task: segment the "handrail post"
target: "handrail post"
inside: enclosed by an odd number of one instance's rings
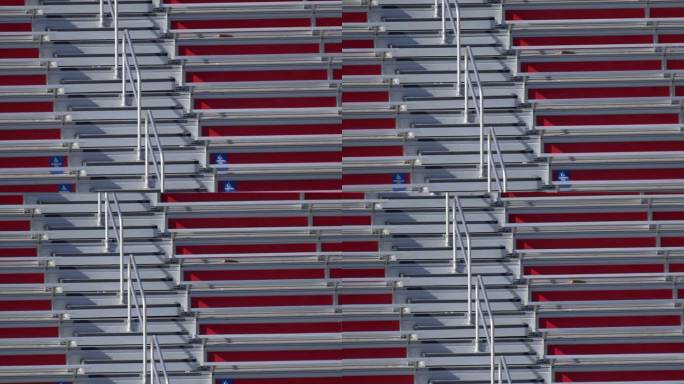
[[[461,48],[461,37],[460,14],[460,8],[457,1],[455,6],[456,14],[456,34],[457,56],[457,96],[460,96],[461,92],[460,90],[461,84],[461,70],[460,66]]]
[[[441,39],[442,43],[446,43],[446,12],[445,7],[451,5],[446,5],[447,0],[441,0],[441,8],[442,6],[441,15],[441,28],[442,32]]]
[[[127,67],[127,63],[128,59],[126,53],[126,40],[124,34],[121,41],[121,62],[122,60],[121,67],[122,67],[121,72],[121,107],[126,106],[126,83]]]
[[[458,225],[456,213],[456,207],[454,206],[451,217],[452,221],[452,241],[453,245],[452,250],[452,273],[456,273],[457,268],[456,247],[456,232],[458,229]],[[459,198],[455,195],[455,199]]]
[[[118,18],[118,0],[114,0],[113,19],[114,17],[114,72],[114,78],[117,78],[118,74],[118,45],[117,47],[118,41],[118,29],[119,25]],[[111,7],[111,2],[110,5]]]
[[[475,282],[475,333],[474,344],[475,352],[479,352],[480,348],[479,347],[479,343],[480,335],[479,337],[480,318],[479,314],[480,310],[479,293],[479,284]]]
[[[495,343],[495,327],[493,317],[491,310],[491,307],[489,307],[488,310],[490,321],[490,380],[491,384],[495,384],[495,348],[496,350]]]
[[[99,0],[99,25],[101,28],[104,24],[104,0]]]
[[[144,159],[144,177],[145,189],[149,188],[149,149],[150,144],[149,137],[149,111],[145,114],[144,129],[144,137],[143,141]]]
[[[142,102],[141,85],[142,80],[138,65],[136,65],[136,79],[137,77],[136,86],[137,90],[136,105],[136,110],[137,132],[137,141],[138,139],[137,148],[137,159],[141,161],[141,147],[140,143],[141,137],[141,116],[142,112],[141,107]]]
[[[447,191],[444,196],[445,210],[444,214],[445,216],[445,231],[444,235],[445,241],[445,246],[449,246],[449,213],[450,205],[449,194]]]
[[[123,302],[124,289],[123,284],[123,270],[124,248],[124,231],[122,213],[119,209],[118,216],[119,214],[119,249],[120,271],[120,294],[119,292],[120,301]]]
[[[126,283],[127,289],[127,331],[130,332],[132,331],[131,316],[132,309],[131,308],[132,281],[131,278],[131,259],[129,254],[129,258],[127,260],[127,285]]]
[[[491,152],[492,149],[491,144],[491,132],[492,131],[488,130],[487,135],[487,157],[486,155],[487,162],[486,160],[487,176],[486,180],[487,186],[487,193],[491,193],[491,181],[492,164],[493,160]]]
[[[469,120],[468,105],[469,91],[468,91],[470,80],[468,65],[467,52],[463,55],[464,59],[463,61],[464,67],[464,99],[463,122],[468,124]]]
[[[101,192],[97,192],[97,225],[98,227],[102,225],[102,207],[101,203],[102,197]]]
[[[152,338],[150,338],[149,349],[150,347],[150,355],[149,353],[150,359],[150,384],[154,384],[155,382],[155,377],[156,365],[154,357],[154,347]]]
[[[105,192],[104,195],[104,250],[107,251],[109,250],[109,220],[108,222],[110,210],[109,204],[108,193],[109,192]]]
[[[438,5],[439,0],[434,0],[434,17],[438,17],[439,13]],[[441,0],[443,1],[445,0]]]
[[[478,116],[479,120],[480,142],[480,151],[482,151],[482,146],[484,131],[484,112],[483,91],[481,85],[478,80],[478,87],[479,97],[478,101],[479,105],[479,114]],[[480,172],[481,176],[485,176],[483,174],[482,164],[480,164]],[[468,47],[470,54],[470,46],[469,49]],[[478,76],[480,75],[475,75]]]

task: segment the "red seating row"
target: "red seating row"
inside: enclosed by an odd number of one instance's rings
[[[242,125],[202,126],[202,135],[208,137],[256,136],[269,135],[281,135],[285,136],[294,135],[312,135],[341,134],[343,130],[386,129],[395,129],[396,125],[395,119],[391,118],[379,118],[375,119],[345,119],[339,124],[304,124]]]
[[[619,343],[611,344],[607,343],[577,344],[547,344],[547,355],[559,356],[560,355],[596,355],[629,354],[655,354],[678,353],[684,352],[684,343],[679,342],[661,343],[652,342],[654,343],[640,342],[642,343]]]
[[[264,296],[212,296],[204,297],[200,296],[191,298],[191,304],[192,308],[200,309],[205,308],[228,308],[251,307],[280,307],[303,306],[329,306],[333,305],[334,295],[330,294],[320,294],[318,295],[280,295],[276,296],[272,295]],[[337,303],[340,305],[363,305],[378,304],[387,305],[393,303],[393,296],[391,292],[388,293],[360,294],[345,294],[341,293],[337,294]]]
[[[627,87],[621,86],[619,87],[606,87],[550,88],[537,88],[528,90],[528,98],[532,100],[566,99],[589,98],[631,98],[654,97],[670,97],[670,86],[641,86]],[[675,96],[684,96],[684,87],[678,87],[675,87]]]
[[[245,378],[227,379],[223,378],[215,380],[215,384],[225,384],[226,380],[233,384],[414,384],[414,379],[413,375],[384,375],[362,376],[345,375],[343,376],[312,377],[312,376],[284,378],[279,377],[261,378]]]
[[[59,168],[64,167],[68,167],[68,156],[32,156],[30,157],[0,157],[0,168],[42,168],[57,167]]]
[[[642,7],[632,7],[628,8],[591,8],[585,9],[579,8],[523,9],[516,10],[512,9],[505,12],[506,20],[512,21],[519,20],[544,20],[595,19],[620,19],[643,18],[647,17],[646,9]],[[652,18],[679,18],[684,17],[684,8],[680,7],[651,7],[648,15]]]
[[[45,282],[45,273],[12,273],[10,274],[0,274],[0,285],[5,284],[41,284]]]
[[[36,112],[41,113],[54,111],[54,105],[52,101],[22,101],[20,102],[0,102],[0,113],[19,113]]]
[[[17,300],[0,300],[0,311],[48,311],[52,310],[52,301],[48,299],[29,299],[21,300],[15,299]]]
[[[406,347],[362,348],[353,348],[345,347],[336,349],[284,350],[260,350],[254,351],[250,350],[234,351],[211,351],[207,352],[207,361],[212,362],[245,362],[268,361],[290,361],[313,360],[332,360],[355,359],[374,359],[407,358],[407,352]]]
[[[37,249],[34,247],[27,247],[25,248],[0,248],[0,258],[7,257],[11,258],[20,257],[37,257]]]
[[[28,47],[17,47],[15,48],[0,48],[0,60],[7,59],[31,59],[40,57],[40,51],[38,48]]]
[[[290,269],[258,269],[248,270],[244,269],[222,270],[201,270],[185,271],[183,276],[185,281],[216,281],[220,280],[227,281],[250,280],[287,280],[310,279],[321,279],[325,278],[325,269],[321,268],[305,268],[296,269],[292,268]],[[362,269],[338,268],[330,268],[330,278],[334,279],[357,278],[381,278],[385,277],[385,272],[384,268],[366,268]],[[1,274],[0,276],[0,284],[4,282]],[[27,278],[16,278],[16,280],[22,280]],[[42,274],[36,274],[43,278]]]
[[[670,141],[636,141],[614,142],[603,142],[549,143],[544,143],[544,152],[553,154],[572,153],[595,153],[608,152],[612,153],[617,152],[646,152],[669,151],[680,151],[684,150],[684,141]]]
[[[200,245],[176,245],[176,255],[231,254],[272,254],[303,253],[312,253],[317,251],[316,243],[276,243],[270,244],[222,244]],[[334,242],[321,244],[321,252],[377,252],[379,248],[377,241],[350,241],[348,242]]]
[[[619,382],[642,381],[646,382],[659,381],[684,380],[684,370],[607,370],[601,371],[598,370],[594,371],[584,371],[562,372],[555,372],[555,378],[556,382],[567,383],[592,382]]]
[[[560,175],[565,174],[566,182],[571,183],[575,181],[614,181],[637,180],[663,180],[684,179],[684,168],[636,168],[624,169],[621,168],[617,169],[588,169],[556,170],[553,171],[553,181],[563,181]]]
[[[2,220],[0,223],[0,231],[31,231],[31,220]]]
[[[553,291],[545,290],[533,290],[531,294],[531,300],[535,302],[553,302],[576,301],[607,301],[630,300],[670,300],[675,299],[672,289],[655,289],[641,288],[643,289],[581,290],[557,290]],[[684,296],[684,289],[679,289],[676,294],[678,298]]]
[[[240,191],[240,192],[263,191],[323,191],[340,190],[344,187],[376,185],[393,185],[393,188],[405,188],[406,184],[411,184],[411,175],[408,173],[381,173],[377,174],[343,174],[342,179],[300,180],[272,180],[268,179],[260,180],[218,181],[217,191],[228,192]]]
[[[316,163],[341,162],[343,158],[356,157],[373,157],[396,156],[403,156],[403,146],[361,146],[357,147],[343,147],[341,151],[320,151],[278,152],[239,152],[211,154],[210,159],[212,164],[219,164],[223,165],[232,164],[252,164],[275,163]]]
[[[0,193],[15,193],[46,192],[50,193],[63,192],[76,192],[76,184],[64,183],[66,184],[29,184],[7,185],[0,185]]]
[[[161,201],[167,203],[200,202],[243,201],[272,201],[327,200],[355,200],[364,198],[364,193],[352,192],[332,192],[308,193],[288,192],[248,192],[250,193],[234,192],[229,194],[221,193],[165,193],[161,195]],[[2,204],[2,196],[0,196],[0,204]],[[18,204],[9,202],[6,204]]]
[[[536,125],[545,127],[560,126],[579,126],[618,125],[664,125],[679,124],[680,120],[678,113],[646,113],[642,114],[579,114],[557,115],[542,115],[536,116]]]
[[[529,276],[558,275],[574,275],[597,274],[644,274],[665,273],[665,268],[664,264],[612,264],[604,265],[592,264],[584,265],[580,264],[566,265],[559,263],[552,265],[546,265],[524,266],[524,274]],[[684,272],[684,264],[670,264],[669,271],[673,273]]]
[[[25,0],[0,0],[0,6],[21,6],[25,5]]]
[[[0,86],[12,86],[35,85],[47,85],[47,77],[45,74],[41,74],[21,75],[17,74],[15,75],[0,75]]]
[[[65,365],[67,360],[65,354],[48,354],[40,353],[42,354],[18,355],[0,355],[0,366],[48,366]]]
[[[204,228],[243,228],[266,227],[304,227],[309,226],[308,217],[304,216],[288,216],[276,217],[271,216],[267,217],[234,217],[212,218],[180,218],[168,220],[168,228],[173,229]],[[372,218],[369,216],[313,216],[311,226],[342,226],[344,225],[363,226],[372,224]],[[2,228],[2,223],[0,220],[0,231]]]
[[[524,62],[520,64],[520,68],[521,72],[529,73],[548,72],[581,72],[604,71],[658,71],[662,69],[662,64],[661,60],[612,60],[610,61],[556,61],[534,62]],[[684,60],[666,60],[665,70],[675,70],[684,68]]]
[[[657,315],[623,316],[593,316],[571,317],[556,317],[540,315],[538,322],[540,328],[545,329],[582,328],[605,327],[639,327],[662,326],[680,326],[682,321],[681,316],[677,315]]]
[[[370,320],[368,321],[353,321],[290,323],[256,323],[200,324],[200,334],[205,335],[236,335],[259,334],[292,334],[325,333],[360,332],[369,332],[400,331],[400,320],[396,320],[374,321]]]
[[[516,239],[516,248],[520,250],[541,249],[571,249],[594,248],[647,248],[656,246],[656,239],[653,235],[648,237],[619,237],[597,238],[565,238],[531,239]],[[684,246],[684,237],[661,237],[660,242],[662,247],[680,247]]]
[[[31,128],[29,129],[12,129],[0,130],[0,141],[32,140],[61,140],[61,130],[58,128],[51,128],[43,129]]]
[[[44,338],[59,337],[59,327],[57,326],[14,327],[4,327],[0,326],[0,339],[7,338]]]
[[[222,56],[233,55],[282,55],[305,54],[329,54],[340,53],[344,50],[349,49],[357,49],[372,50],[374,47],[374,40],[344,40],[338,44],[332,42],[323,44],[321,50],[321,44],[315,43],[309,43],[289,44],[285,43],[275,44],[223,44],[205,45],[189,44],[179,45],[178,50],[178,55],[183,56],[195,56],[218,55]]]
[[[171,28],[178,30],[190,30],[197,29],[201,30],[210,29],[249,29],[272,28],[295,28],[318,27],[327,27],[342,26],[342,23],[367,23],[367,12],[345,12],[339,17],[327,17],[321,16],[313,18],[309,17],[283,18],[270,18],[248,19],[249,18],[229,19],[225,18],[219,19],[183,20],[171,20]]]
[[[322,95],[314,97],[313,96],[301,97],[262,97],[240,98],[202,98],[194,100],[194,108],[203,110],[210,109],[269,109],[273,108],[277,109],[284,108],[333,108],[338,106],[337,97]],[[385,102],[389,102],[389,92],[385,91],[373,91],[371,92],[342,92],[341,102],[345,103],[354,103]]]
[[[604,212],[589,211],[585,212],[547,213],[513,213],[508,216],[509,222],[514,223],[551,223],[574,222],[631,221],[648,221],[649,215],[647,211],[627,212]],[[684,211],[656,211],[652,213],[652,220],[656,221],[667,220],[684,220]]]
[[[30,22],[24,23],[26,22],[13,22],[11,23],[0,23],[0,32],[32,32],[32,23]]]
[[[652,34],[642,34],[638,35],[587,35],[579,36],[575,35],[565,36],[537,36],[513,37],[513,45],[518,47],[533,46],[581,46],[604,45],[646,45],[658,43],[661,44],[671,44],[684,42],[684,34],[659,34],[656,39]]]

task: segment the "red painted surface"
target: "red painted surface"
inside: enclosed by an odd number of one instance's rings
[[[58,127],[54,129],[16,129],[0,130],[0,141],[27,140],[59,140],[61,137],[61,131]]]
[[[294,227],[307,226],[307,217],[288,216],[278,217],[268,216],[270,217],[230,217],[208,218],[181,218],[168,220],[168,228],[173,229],[204,228],[243,228],[266,227]]]
[[[684,7],[652,7],[650,11],[650,16],[653,18],[669,18],[684,17]]]
[[[226,4],[237,3],[253,3],[272,2],[276,3],[281,2],[290,2],[301,1],[299,0],[165,0],[164,3],[171,4],[201,3],[222,3]],[[319,1],[334,1],[332,0],[316,0]]]
[[[567,248],[571,249],[584,248],[623,248],[646,247],[655,247],[655,237],[632,237],[630,238],[570,238],[548,239],[516,239],[516,249],[556,249]]]
[[[27,220],[4,220],[0,222],[0,231],[31,231],[31,222]]]
[[[545,153],[565,153],[620,152],[635,152],[680,151],[684,150],[684,141],[643,141],[641,142],[632,141],[628,142],[589,142],[567,143],[551,143],[545,144]]]
[[[571,181],[604,180],[647,180],[670,179],[680,179],[684,178],[684,169],[670,168],[662,168],[658,169],[605,169],[583,170],[571,170]],[[557,180],[557,171],[554,171],[554,180]]]
[[[56,327],[14,327],[0,328],[0,338],[38,338],[59,337],[59,328],[55,326]]]
[[[684,237],[662,237],[661,240],[661,246],[666,247],[680,247],[684,246]]]
[[[316,251],[316,245],[312,243],[302,243],[280,244],[228,244],[206,245],[180,245],[176,246],[176,254],[182,255],[203,254],[241,254],[264,253],[303,253]]]
[[[254,152],[232,153],[228,153],[228,164],[250,164],[273,163],[319,163],[342,162],[342,152],[322,151],[316,152]]]
[[[21,6],[25,5],[25,0],[0,0],[0,6]]]
[[[392,156],[404,156],[404,146],[360,146],[358,147],[343,147],[342,152],[342,157],[369,157]]]
[[[363,185],[386,184],[392,184],[392,174],[343,174],[342,179],[342,183],[345,185]],[[410,174],[406,173],[401,173],[405,176],[406,184],[410,184]]]
[[[236,182],[238,192],[239,191],[313,191],[336,190],[340,190],[342,186],[340,179],[325,179],[317,180],[240,180]]]
[[[6,157],[0,158],[0,168],[45,168],[50,167],[50,161],[52,157],[37,157]],[[68,157],[64,156],[59,156],[62,158],[64,167],[68,167]]]
[[[11,86],[34,85],[47,85],[47,79],[46,75],[42,74],[26,75],[18,75],[8,75],[0,76],[0,86]]]
[[[402,358],[406,357],[406,348],[339,348],[341,349],[323,350],[325,349],[313,350],[278,350],[270,351],[266,350],[254,351],[233,351],[207,352],[207,360],[211,362],[265,361],[287,361],[310,360],[331,360],[354,359],[371,359],[394,358]]]
[[[25,102],[0,102],[0,113],[8,113],[45,112],[53,112],[53,102],[49,101],[39,102],[23,101]]]
[[[8,192],[12,193],[21,192],[59,192],[60,184],[21,184],[19,185],[0,185],[0,193],[4,193]],[[65,184],[70,188],[72,192],[76,191],[75,184]]]
[[[5,257],[37,257],[37,252],[36,248],[0,248],[0,258]]]
[[[684,370],[661,370],[643,371],[630,370],[626,371],[594,371],[572,372],[555,372],[555,380],[562,383],[585,382],[592,382],[596,381],[601,382],[640,381],[646,381],[644,382],[655,381],[680,380],[684,379]]]
[[[343,305],[354,305],[377,304],[392,304],[393,300],[393,296],[390,292],[385,294],[340,294],[338,297],[338,304]]]
[[[645,10],[642,8],[606,8],[576,9],[555,9],[515,10],[506,10],[506,20],[552,20],[575,19],[607,19],[630,18],[645,18]]]
[[[22,205],[24,200],[22,195],[0,195],[0,205]]]
[[[611,264],[609,265],[561,265],[527,266],[523,269],[526,275],[563,275],[586,274],[602,274],[643,273],[660,273],[664,272],[664,266],[661,264],[631,264],[619,265]]]
[[[543,317],[539,319],[539,327],[548,329],[561,328],[581,328],[604,327],[624,327],[657,326],[679,326],[681,323],[681,316],[618,316],[602,317],[560,317],[556,318],[550,317]]]
[[[684,34],[661,34],[659,35],[658,36],[658,42],[661,43],[679,43],[684,42]]]
[[[40,284],[44,283],[45,279],[45,275],[42,273],[14,273],[10,274],[0,274],[0,284]]]
[[[240,82],[273,81],[292,81],[315,80],[327,80],[328,75],[327,70],[323,69],[318,70],[312,69],[310,70],[281,70],[265,71],[261,70],[257,71],[217,71],[195,72],[187,72],[185,77],[187,82],[192,83],[217,82]]]
[[[680,69],[684,69],[684,60],[668,60],[667,63],[667,69],[671,70]]]
[[[285,334],[292,333],[296,334],[317,333],[363,332],[382,331],[396,331],[400,330],[400,321],[351,321],[300,323],[249,323],[227,324],[204,324],[200,325],[200,333],[212,335],[217,334]]]
[[[374,49],[375,45],[373,40],[352,40],[346,39],[342,41],[342,47],[341,45],[342,50],[349,49]]]
[[[278,378],[265,378],[233,379],[234,384],[414,384],[414,377],[411,375],[385,375],[363,376],[355,376],[343,375],[345,376],[323,377],[300,377]],[[222,379],[216,379],[215,384],[222,384]]]
[[[340,79],[344,76],[378,76],[382,74],[382,65],[344,65],[339,69],[335,69],[333,77],[336,79]]]
[[[0,59],[13,59],[22,58],[20,59],[29,58],[39,58],[40,53],[38,48],[0,48]]]
[[[285,28],[308,27],[312,26],[310,18],[291,18],[289,19],[234,19],[212,20],[173,20],[170,28],[183,30],[188,29],[235,29],[268,28]]]
[[[30,355],[0,355],[0,366],[33,366],[56,365],[66,365],[66,356],[63,354],[32,354]]]
[[[396,129],[396,120],[393,118],[377,118],[375,119],[343,119],[342,124],[342,130],[365,129]]]
[[[565,344],[547,345],[547,354],[554,355],[583,355],[606,354],[640,354],[669,353],[680,353],[684,352],[684,343],[623,343],[619,344],[574,344],[576,345]]]
[[[52,308],[52,304],[51,300],[39,300],[27,299],[25,300],[4,300],[0,301],[0,311],[50,311]]]
[[[580,290],[558,291],[532,291],[532,301],[548,302],[555,301],[590,301],[613,300],[651,300],[672,299],[672,289],[642,289],[638,290]]]
[[[363,192],[313,192],[304,194],[305,200],[353,200],[364,199],[365,195]]]
[[[267,201],[290,200],[300,200],[299,193],[289,192],[257,192],[243,193],[239,192],[229,193],[204,192],[194,193],[193,192],[185,193],[165,193],[161,195],[161,201],[166,203],[185,202],[238,201]]]
[[[253,98],[225,98],[203,99],[196,99],[194,102],[194,109],[259,109],[282,108],[313,108],[334,107],[338,104],[335,97],[322,96],[320,97],[275,97]]]
[[[543,100],[550,99],[564,99],[587,98],[618,98],[641,97],[669,97],[669,87],[665,86],[655,86],[651,87],[604,87],[582,88],[556,88],[530,89],[527,96],[531,99]]]
[[[538,62],[525,62],[521,63],[521,71],[530,73],[545,72],[576,72],[609,71],[628,71],[651,70],[659,70],[661,67],[661,62],[658,60],[640,60],[636,61],[576,61]]]
[[[182,56],[224,55],[276,55],[299,54],[312,54],[319,53],[320,49],[319,44],[256,44],[252,45],[180,45],[178,49],[178,54]]]
[[[385,102],[389,101],[389,93],[385,91],[361,92],[352,92],[348,91],[342,93],[342,102],[349,103],[355,103],[378,102]]]
[[[335,279],[354,278],[385,278],[385,270],[381,268],[332,268],[330,271],[330,277]]]
[[[569,212],[567,213],[529,213],[509,214],[509,222],[514,223],[540,223],[571,222],[613,221],[646,221],[649,215],[645,212]]]
[[[31,32],[32,30],[32,23],[28,22],[30,23],[0,23],[0,32]]]
[[[300,124],[296,125],[259,125],[237,126],[206,126],[201,128],[204,136],[214,137],[231,136],[251,136],[274,135],[320,135],[341,134],[342,127],[338,124]]]
[[[637,125],[646,124],[650,125],[657,124],[679,124],[679,114],[616,114],[614,115],[560,115],[536,116],[536,125],[541,126],[558,126],[597,125]]]
[[[343,226],[347,225],[351,226],[358,225],[364,226],[365,225],[371,225],[372,220],[371,216],[344,216],[341,215],[337,216],[317,216],[313,218],[313,226]]]
[[[343,12],[341,17],[320,17],[316,19],[316,26],[320,27],[335,26],[340,26],[344,23],[367,23],[367,12]]]
[[[624,195],[638,195],[640,192],[608,191],[594,191],[590,192],[570,191],[536,191],[534,192],[508,192],[502,193],[502,197],[509,198],[541,197],[546,197],[551,198],[567,196],[601,196]]]
[[[324,252],[377,252],[379,248],[378,241],[346,241],[348,242],[326,243],[321,244],[321,250]]]
[[[238,270],[220,270],[198,271],[188,271],[184,272],[184,280],[189,281],[249,280],[285,280],[308,279],[321,279],[325,278],[325,273],[324,269],[283,269],[245,270],[242,269]]]
[[[592,36],[551,36],[517,37],[513,39],[513,46],[552,46],[556,45],[560,46],[567,45],[617,45],[640,44],[653,44],[653,36],[649,35],[599,36],[594,35]]]
[[[193,308],[231,307],[271,307],[294,306],[325,306],[334,304],[332,295],[304,295],[300,296],[290,295],[284,295],[282,296],[239,296],[217,297],[192,297],[191,302]]]

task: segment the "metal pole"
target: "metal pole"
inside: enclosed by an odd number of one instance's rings
[[[441,39],[442,43],[446,43],[446,13],[445,6],[446,0],[442,0],[441,5],[442,8],[441,13],[442,11],[441,18],[441,22],[442,34]]]
[[[475,286],[475,337],[474,342],[475,352],[479,352],[479,314],[480,310],[479,297],[479,284],[476,283]]]
[[[434,17],[438,17],[439,12],[438,7],[438,1],[440,0],[435,0],[434,3]]]
[[[123,303],[124,291],[123,279],[124,275],[123,269],[124,251],[124,231],[122,213],[119,208],[118,213],[119,235],[118,241],[119,239],[119,250],[120,272],[120,292],[119,296],[120,298],[120,302]]]
[[[444,235],[445,239],[445,245],[448,246],[449,244],[449,205],[450,203],[449,198],[449,194],[447,191],[444,196],[445,198],[445,213],[444,211],[445,217],[445,231]]]
[[[145,189],[149,188],[149,148],[150,144],[149,137],[149,113],[145,114],[144,127],[144,177]]]
[[[456,231],[459,230],[458,225],[456,214],[456,208],[455,203],[452,212],[452,246],[452,273],[455,273],[457,269],[456,246]],[[455,200],[459,197],[455,195],[454,200]]]
[[[490,325],[490,383],[495,384],[495,333],[494,335],[495,330],[494,323],[491,312],[491,308],[488,308],[489,313]]]
[[[137,159],[141,161],[141,101],[142,97],[141,90],[141,84],[142,78],[138,66],[136,64],[136,74],[137,82],[136,80],[137,96],[136,100],[137,122]],[[132,49],[132,42],[128,42],[130,43]]]
[[[102,225],[102,215],[101,196],[101,192],[97,192],[97,225],[98,227]]]
[[[156,366],[154,356],[154,347],[152,338],[149,339],[151,339],[149,344],[150,350],[150,355],[149,353],[150,359],[150,384],[154,384],[155,382],[155,376]]]
[[[136,272],[136,276],[138,279],[138,284],[141,292],[142,302],[142,323],[143,351],[142,355],[143,365],[143,373],[142,377],[143,379],[143,384],[145,380],[145,375],[147,370],[146,353],[145,355],[146,350],[147,332],[147,310],[146,301],[144,297],[144,292],[142,288],[142,283],[139,279],[139,276]],[[132,258],[131,254],[128,256]]]
[[[486,179],[487,187],[487,192],[491,194],[491,186],[492,178],[491,180],[492,164],[493,160],[491,152],[492,147],[491,146],[491,133],[492,132],[488,131],[487,136],[487,162],[486,166],[487,170],[487,181]]]
[[[461,48],[460,13],[460,8],[457,1],[455,5],[456,15],[456,34],[457,56],[457,96],[461,96],[460,86],[461,88],[461,64],[460,66]]]
[[[132,292],[131,267],[131,261],[130,256],[127,260],[127,285],[126,283],[127,289],[127,331],[130,332],[132,331],[131,316],[131,310],[132,312],[131,305],[132,304],[131,297]]]
[[[468,123],[469,119],[468,112],[468,106],[469,90],[468,92],[469,78],[468,67],[467,52],[464,56],[464,109],[463,113],[464,115],[463,119],[464,123]]]
[[[101,27],[103,26],[104,8],[104,0],[100,0],[99,3],[99,26]]]
[[[481,178],[483,175],[482,153],[483,149],[482,149],[484,130],[484,120],[483,99],[482,90],[483,89],[479,88],[479,94],[480,92],[478,103],[479,101],[479,107],[478,116],[479,120],[480,138],[480,149],[481,155],[480,159],[481,161],[480,166],[480,170]]]
[[[118,20],[118,0],[114,0],[114,9],[112,10],[114,21],[114,74],[114,78],[117,78],[118,74],[118,65],[119,67],[118,58],[118,29],[119,25]],[[110,5],[111,7],[111,2]]]
[[[104,247],[105,251],[108,251],[109,247],[108,245],[109,241],[109,234],[108,230],[109,222],[109,210],[110,210],[108,197],[108,193],[106,191],[104,194]]]
[[[121,93],[121,107],[126,106],[126,85],[127,57],[126,53],[125,34],[121,41],[121,62],[122,60],[121,67],[122,67],[121,72],[121,84],[122,88]]]

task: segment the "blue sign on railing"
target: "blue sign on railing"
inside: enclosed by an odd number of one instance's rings
[[[406,189],[406,174],[402,173],[393,173],[392,176],[393,191],[401,191]]]
[[[564,183],[566,183],[570,182],[571,178],[571,174],[569,170],[558,170],[557,173],[556,177],[557,181]]]
[[[216,154],[212,154],[211,157],[211,162],[212,164],[221,165],[226,165],[228,162],[228,154],[226,153],[220,153]]]
[[[222,379],[220,383],[223,384],[233,384],[236,382],[232,379]]]
[[[236,191],[237,187],[235,182],[231,181],[224,181],[222,185],[221,190],[224,192],[232,192]]]
[[[60,184],[58,187],[58,192],[73,192],[73,185],[69,184]]]
[[[60,169],[64,167],[64,166],[66,158],[62,156],[54,156],[50,158],[49,163],[49,167],[52,168],[57,168],[59,169],[49,171],[52,174],[57,174],[62,173],[64,172]]]

